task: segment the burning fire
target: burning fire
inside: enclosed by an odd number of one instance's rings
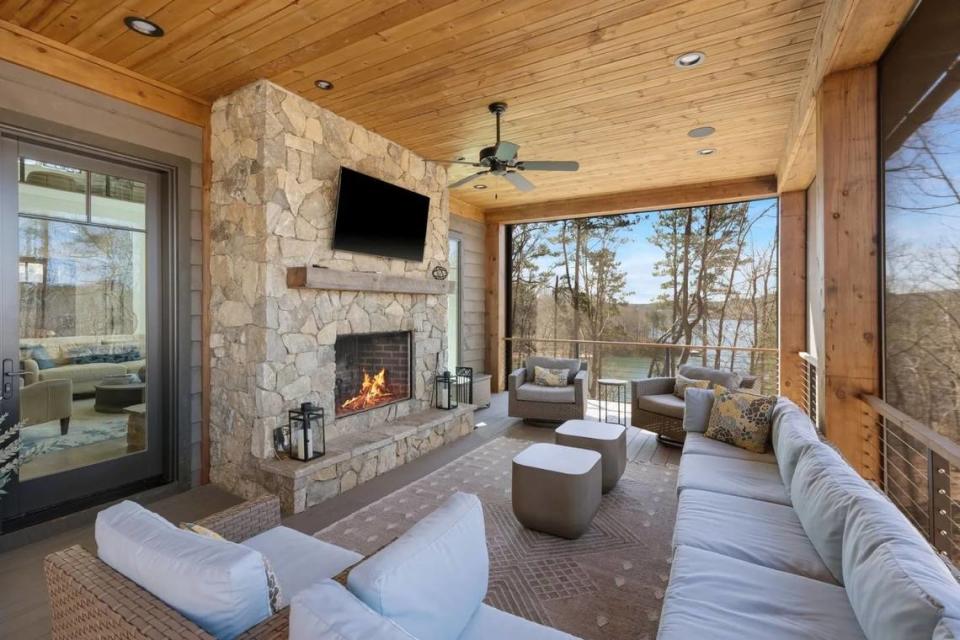
[[[363,373],[363,380],[359,394],[347,400],[341,404],[341,409],[348,411],[358,411],[382,404],[390,400],[393,395],[388,389],[386,383],[386,371],[383,367],[377,374],[370,376],[365,370]]]

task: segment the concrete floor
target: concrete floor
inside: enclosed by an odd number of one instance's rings
[[[477,429],[469,435],[312,508],[283,520],[286,526],[311,534],[405,485],[428,474],[453,460],[501,435],[534,441],[553,441],[552,429],[527,425],[507,416],[507,394],[493,396],[491,408],[476,412]],[[43,559],[47,554],[75,544],[95,549],[92,523],[73,526],[64,525],[59,533],[18,547],[0,554],[0,638],[15,638],[19,640],[45,639],[50,637],[48,603],[43,571]],[[212,485],[208,485],[167,497],[142,502],[152,510],[174,522],[193,521],[238,503],[238,498]],[[652,433],[632,429],[628,445],[633,459],[658,463],[679,463],[679,450],[660,446]],[[596,415],[597,406],[592,402],[589,413]],[[17,535],[30,535],[28,530]]]

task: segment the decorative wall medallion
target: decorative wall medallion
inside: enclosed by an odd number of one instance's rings
[[[439,280],[445,280],[448,276],[448,270],[444,267],[440,265],[436,265],[431,272],[434,279]]]

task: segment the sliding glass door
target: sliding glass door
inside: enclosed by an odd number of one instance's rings
[[[160,352],[163,319],[160,280],[160,217],[163,177],[154,171],[40,145],[11,137],[2,137],[0,145],[0,353],[3,368],[0,443],[6,453],[4,495],[0,497],[0,508],[7,524],[59,506],[77,504],[108,492],[141,484],[164,475],[170,441],[161,416],[164,371]]]

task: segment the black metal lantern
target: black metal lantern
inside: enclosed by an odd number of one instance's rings
[[[301,404],[299,409],[289,411],[288,416],[290,440],[290,458],[305,462],[325,455],[325,420],[323,407],[316,407],[311,403],[307,402]],[[319,427],[319,448],[314,431],[314,427]]]
[[[437,408],[449,410],[458,407],[457,381],[455,376],[451,376],[450,371],[445,371],[441,374],[438,374],[435,378],[435,404]]]

